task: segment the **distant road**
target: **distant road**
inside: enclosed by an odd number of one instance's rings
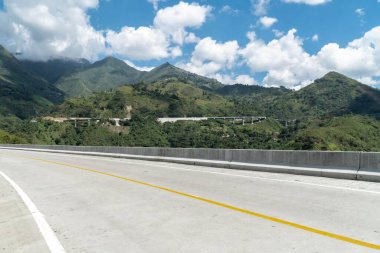
[[[66,252],[114,253],[123,252],[202,252],[219,253],[223,252],[250,253],[286,252],[315,253],[380,252],[380,183],[374,183],[247,171],[240,171],[166,163],[21,151],[0,150],[0,171],[15,183],[30,199],[46,221]],[[46,237],[38,231],[37,225],[24,202],[5,178],[0,175],[0,252],[52,252],[46,245]]]

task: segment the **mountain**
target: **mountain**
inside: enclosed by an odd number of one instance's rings
[[[370,87],[336,72],[330,72],[313,83],[298,91],[293,91],[282,88],[278,89],[257,87],[228,87],[228,94],[239,94],[231,97],[235,101],[236,109],[240,114],[258,114],[279,119],[288,120],[347,115],[353,114],[373,116],[374,117],[380,117],[380,90]],[[257,90],[251,94],[250,89]],[[246,91],[246,96],[241,93]],[[220,91],[226,91],[225,87]]]
[[[326,113],[334,115],[354,114],[369,115],[375,115],[380,116],[380,90],[370,87],[336,72],[330,72],[320,79],[318,79],[312,84],[300,90],[295,96],[301,103],[305,105],[305,109],[312,108],[324,114]]]
[[[149,72],[145,73],[140,81],[146,82],[147,83],[151,83],[159,80],[163,80],[169,78],[176,78],[179,80],[188,82],[192,83],[197,86],[204,89],[213,90],[223,87],[224,85],[217,81],[217,80],[201,76],[184,70],[174,66],[169,63],[165,63],[155,68]]]
[[[190,73],[166,63],[148,72],[138,71],[118,59],[110,57],[96,63],[51,61],[43,64],[22,63],[0,46],[0,142],[11,143],[23,143],[89,145],[160,146],[181,147],[293,149],[312,150],[345,150],[380,151],[380,90],[370,87],[336,72],[331,72],[299,91],[289,90],[283,87],[275,88],[241,85],[224,86],[217,81]],[[22,118],[36,115],[90,117],[106,119],[112,117],[128,117],[132,111],[132,119],[122,127],[112,126],[102,121],[98,124],[73,126],[70,122],[62,123],[39,121],[32,123],[28,120],[21,120],[15,117],[3,117],[3,115],[15,115]],[[243,115],[268,116],[266,121],[243,125],[236,122],[217,120],[202,122],[181,121],[171,124],[159,124],[155,118],[166,116],[172,117],[213,116],[240,116]],[[63,94],[57,87],[63,90],[70,98],[61,103]],[[62,75],[54,86],[44,79],[51,81]]]
[[[31,71],[22,63],[18,60],[2,46],[0,46],[0,115],[8,115],[12,114],[23,118],[40,113],[43,110],[50,104],[62,102],[63,98],[62,92],[52,85],[50,84],[44,79]]]
[[[103,91],[118,87],[127,84],[132,84],[138,81],[142,74],[143,73],[131,67],[122,61],[113,57],[108,57],[95,63],[83,70],[62,77],[55,83],[56,87],[63,91],[67,97],[82,96],[87,96],[96,91]]]
[[[83,70],[90,66],[92,64],[88,60],[84,59],[75,59],[77,60],[69,59],[53,59],[46,61],[39,61],[23,60],[22,63],[31,70],[39,75],[49,82],[54,84],[61,77],[75,72]]]
[[[248,86],[239,84],[230,86],[225,86],[215,90],[208,90],[194,82],[164,74],[177,69],[169,64],[165,64],[149,72],[144,72],[142,78],[148,82],[141,82],[131,86],[123,86],[120,90],[124,90],[125,104],[131,105],[138,110],[143,109],[147,112],[152,112],[160,116],[235,116],[244,115],[265,116],[285,121],[291,121],[297,119],[307,120],[323,117],[330,117],[355,114],[376,117],[380,117],[380,91],[335,72],[330,72],[310,85],[298,91],[290,90],[283,87],[277,88],[267,88],[259,86]],[[60,109],[60,115],[67,111],[72,117],[76,113],[83,115],[99,115],[112,107],[112,115],[123,115],[124,106],[119,107],[119,111],[112,106],[112,95],[115,91],[106,91],[94,94],[90,100],[86,100],[86,104],[75,102],[75,107],[64,107]],[[100,107],[97,112],[90,109]],[[69,104],[75,100],[68,100]],[[91,113],[82,113],[86,110]],[[148,79],[148,74],[153,79]],[[81,106],[87,109],[81,110]]]
[[[203,89],[212,90],[224,86],[216,80],[200,76],[178,68],[168,63],[166,63],[148,72],[136,70],[120,60],[113,57],[108,57],[103,60],[96,62],[84,69],[64,76],[54,84],[65,93],[67,97],[81,96],[81,97],[90,95],[93,91],[102,91],[128,84],[130,85],[142,82],[147,83],[152,83],[160,80],[164,80],[170,78],[176,78],[181,81],[188,83],[191,83]]]
[[[55,106],[51,111],[51,115],[63,117],[73,116],[102,118],[119,117],[123,118],[127,116],[127,107],[132,106],[132,114],[139,114],[152,115],[161,117],[168,116],[174,117],[211,116],[222,116],[232,114],[233,107],[233,103],[224,97],[202,89],[190,82],[183,82],[175,78],[163,79],[150,84],[140,83],[132,86],[128,85],[124,86],[108,91],[95,92],[87,97],[79,98],[73,98],[66,100],[63,104]]]

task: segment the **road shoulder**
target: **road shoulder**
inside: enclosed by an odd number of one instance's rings
[[[0,176],[0,252],[29,253],[39,253],[50,252],[43,238],[40,233],[32,215],[15,190],[6,180],[3,176]]]

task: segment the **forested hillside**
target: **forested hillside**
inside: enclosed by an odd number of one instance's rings
[[[380,151],[380,91],[335,72],[331,72],[302,89],[297,91],[284,88],[269,88],[239,84],[225,86],[214,80],[185,71],[166,63],[149,72],[139,71],[129,66],[123,61],[110,57],[92,64],[84,61],[51,60],[43,63],[20,61],[4,49],[0,47],[0,143],[66,144],[71,145],[106,145],[229,148],[329,150],[347,150]],[[206,117],[264,116],[266,120],[254,123],[228,120],[212,120],[196,122],[184,121],[161,124],[157,122],[157,117]],[[56,118],[79,117],[94,118],[90,125],[86,123],[78,123],[76,127],[70,122],[62,123],[44,120],[44,117]],[[121,126],[116,126],[109,118],[124,118],[132,116],[131,120],[123,122]]]
[[[171,78],[164,81],[158,81],[151,84],[140,83],[133,86],[125,86],[104,92],[98,92],[85,98],[75,98],[69,99],[60,105],[55,106],[51,110],[51,115],[58,116],[69,116],[102,118],[117,117],[125,118],[126,114],[125,110],[126,106],[131,106],[134,113],[147,114],[159,117],[183,117],[206,116],[222,116],[234,114],[233,109],[234,106],[232,102],[222,96],[203,90],[192,84],[182,82],[175,78]]]

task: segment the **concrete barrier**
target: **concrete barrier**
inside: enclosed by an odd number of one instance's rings
[[[370,152],[372,153],[361,153],[360,163],[360,167],[358,171],[358,175],[357,176],[358,180],[380,182],[380,153]]]
[[[318,176],[344,179],[374,181],[380,182],[380,153],[348,152],[294,151],[268,150],[249,150],[190,148],[123,147],[85,146],[60,146],[38,145],[0,145],[0,147],[7,148],[19,148],[63,152],[74,154],[103,155],[111,157],[118,157],[156,161],[162,161],[205,166],[229,168],[234,169],[296,174]]]

